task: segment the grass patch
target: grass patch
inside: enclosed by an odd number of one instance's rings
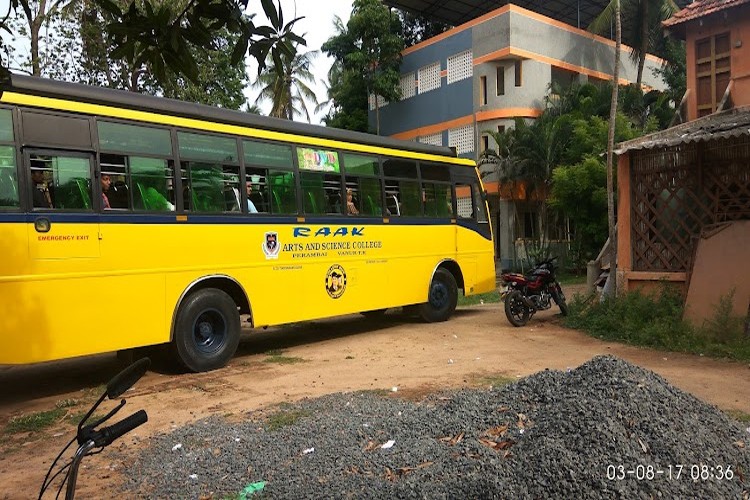
[[[301,419],[310,415],[310,412],[298,410],[294,411],[282,411],[269,416],[267,426],[269,431],[275,431],[294,424]]]
[[[729,417],[733,419],[742,423],[750,423],[750,414],[744,412],[740,410],[733,409],[725,411],[725,412]]]
[[[13,434],[23,432],[34,432],[39,431],[51,426],[61,418],[66,413],[66,409],[62,408],[56,408],[54,409],[22,416],[11,418],[5,428],[5,432]]]
[[[586,275],[566,274],[557,274],[558,282],[562,285],[581,285],[586,284],[587,280]]]
[[[714,308],[714,315],[701,327],[695,327],[682,319],[684,308],[683,297],[674,289],[663,284],[657,292],[648,294],[638,291],[632,291],[602,302],[595,298],[575,296],[569,305],[570,313],[565,320],[565,326],[582,330],[598,338],[665,350],[684,352],[750,361],[750,337],[744,333],[744,318],[731,317],[732,294],[721,298]]]
[[[267,358],[262,361],[266,363],[287,364],[293,364],[300,363],[306,361],[302,358],[298,357],[292,357],[283,355],[283,351],[279,350],[273,350],[266,352]]]
[[[470,306],[479,304],[494,303],[500,302],[500,292],[497,290],[493,290],[495,291],[485,293],[468,296],[459,295],[458,300],[458,306]]]

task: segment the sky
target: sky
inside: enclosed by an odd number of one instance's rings
[[[346,25],[350,15],[352,6],[352,0],[280,0],[285,23],[296,17],[304,17],[295,24],[294,32],[302,36],[307,42],[306,50],[319,50],[322,44],[334,35],[334,16],[338,15]],[[326,89],[322,82],[327,81],[327,74],[333,60],[321,53],[314,60],[313,73],[316,77],[316,84],[313,88],[320,102],[326,100]],[[267,22],[259,0],[250,0],[249,5],[249,13],[257,12],[254,21],[256,25],[262,25]],[[257,76],[257,64],[249,59],[248,71],[251,81]],[[310,105],[311,123],[320,124],[324,113],[313,116],[314,105]],[[246,94],[250,103],[254,102],[260,91],[248,89]],[[265,114],[270,108],[270,102],[259,105]]]

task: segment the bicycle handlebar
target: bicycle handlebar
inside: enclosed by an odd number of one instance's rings
[[[140,426],[148,421],[147,413],[143,409],[110,426],[104,427],[98,431],[96,436],[93,439],[97,447],[103,447],[107,446],[120,437]]]

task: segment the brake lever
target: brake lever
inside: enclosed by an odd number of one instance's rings
[[[92,439],[97,432],[99,432],[94,429],[108,420],[124,407],[126,400],[122,399],[119,404],[104,416],[93,423],[91,423],[81,427],[80,423],[77,438],[78,444],[81,445]],[[87,419],[83,419],[81,423],[82,423]],[[89,413],[93,412],[93,407],[92,409]]]

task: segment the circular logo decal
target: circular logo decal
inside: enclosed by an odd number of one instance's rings
[[[326,291],[331,298],[336,299],[342,296],[346,287],[346,274],[344,270],[341,266],[336,264],[330,267],[327,272],[325,283]]]

